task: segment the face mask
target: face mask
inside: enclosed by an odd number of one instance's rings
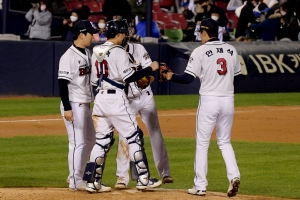
[[[102,29],[103,28],[105,28],[105,23],[98,23],[98,27]]]
[[[216,20],[214,21],[218,21],[219,17],[213,15],[212,17],[211,15],[211,19]]]
[[[70,16],[70,20],[73,22],[77,21],[78,18],[74,16]]]
[[[280,11],[280,12],[282,16],[286,15],[286,12],[284,11]]]
[[[46,5],[41,5],[40,7],[41,11],[44,11],[46,9]]]
[[[205,5],[203,6],[202,7],[206,12],[207,9],[207,5]]]

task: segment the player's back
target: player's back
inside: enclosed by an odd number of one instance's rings
[[[235,48],[233,46],[221,41],[211,41],[199,47],[195,50],[198,57],[200,59],[197,67],[199,67],[197,75],[200,79],[201,83],[200,92],[198,92],[202,95],[223,96],[233,96],[234,91],[234,87],[233,83],[234,79],[234,75],[240,74],[240,67],[239,58]]]

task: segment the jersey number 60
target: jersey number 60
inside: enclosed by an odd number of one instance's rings
[[[217,60],[217,64],[221,66],[221,70],[217,70],[218,74],[221,75],[225,75],[227,72],[227,67],[226,60],[224,58],[220,58]]]

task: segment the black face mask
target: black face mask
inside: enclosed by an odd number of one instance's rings
[[[206,11],[207,11],[207,7],[209,6],[205,5],[201,7]]]
[[[125,48],[125,47],[128,43],[129,39],[129,33],[127,32],[125,37],[123,38],[121,46]]]

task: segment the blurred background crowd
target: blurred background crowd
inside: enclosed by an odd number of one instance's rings
[[[183,42],[201,41],[198,30],[201,22],[204,18],[211,18],[219,23],[219,39],[225,41],[298,41],[300,37],[299,33],[300,23],[300,0],[152,0],[152,37],[156,38],[160,41]],[[115,19],[127,19],[130,29],[130,36],[132,41],[140,41],[146,37],[146,0],[41,0],[14,0],[10,2],[10,9],[26,12],[25,18],[28,22],[28,30],[24,35],[30,39],[45,40],[56,38],[63,41],[72,41],[72,27],[78,20],[87,19],[93,22],[95,26],[100,29],[99,33],[94,35],[95,42],[102,42],[106,41],[105,30],[105,23],[110,20]],[[61,26],[52,27],[52,17],[57,17],[61,19]]]

